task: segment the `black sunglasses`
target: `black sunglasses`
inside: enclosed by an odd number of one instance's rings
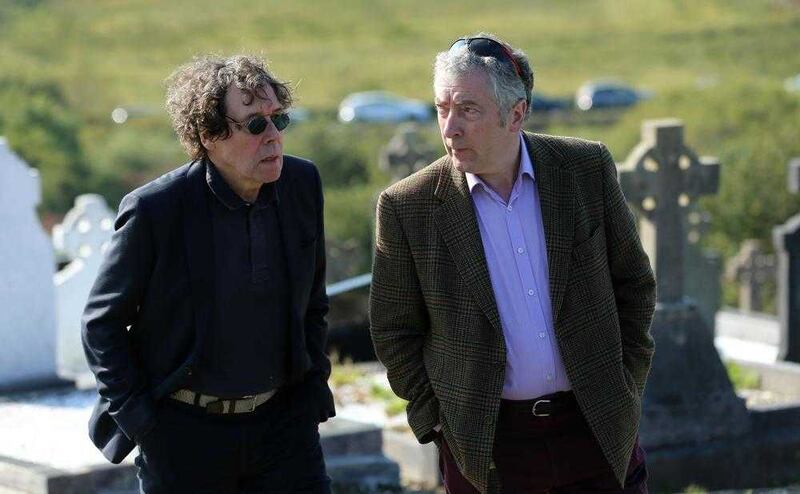
[[[484,37],[476,37],[474,38],[461,38],[456,40],[450,47],[449,52],[453,52],[465,47],[470,52],[483,57],[491,57],[501,61],[510,62],[519,78],[523,82],[523,86],[527,88],[527,82],[523,76],[522,71],[516,60],[515,60],[511,51],[507,46],[493,39]]]
[[[237,125],[239,129],[246,128],[249,133],[253,135],[259,135],[266,130],[268,123],[267,117],[272,121],[278,131],[282,131],[290,124],[290,118],[288,113],[277,113],[266,117],[262,115],[257,115],[248,120],[246,123],[239,122],[226,115],[226,118]]]

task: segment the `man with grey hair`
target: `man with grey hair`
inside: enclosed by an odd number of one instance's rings
[[[129,193],[121,202],[110,247],[91,293],[83,317],[83,344],[91,368],[96,375],[100,397],[90,420],[90,438],[110,461],[120,463],[137,444],[140,486],[143,493],[237,493],[241,492],[330,493],[317,425],[335,414],[332,395],[327,384],[331,364],[324,352],[328,303],[325,288],[325,257],[322,190],[319,174],[311,162],[283,154],[282,139],[292,101],[289,85],[276,79],[259,58],[247,56],[199,58],[179,68],[168,81],[167,106],[176,132],[192,161]]]
[[[440,467],[447,493],[646,492],[646,467],[637,436],[641,402],[654,347],[649,331],[655,300],[655,280],[616,177],[615,161],[602,143],[530,133],[521,130],[530,109],[533,74],[526,55],[489,34],[458,39],[448,51],[437,54],[434,70],[434,90],[440,131],[447,155],[381,193],[377,208],[376,244],[370,305],[371,330],[376,353],[387,369],[392,389],[407,402],[408,423],[421,443],[435,441],[440,451]]]

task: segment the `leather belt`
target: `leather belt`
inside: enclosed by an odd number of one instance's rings
[[[233,398],[225,398],[197,393],[188,389],[179,389],[168,396],[174,400],[203,408],[210,414],[237,414],[253,412],[257,407],[265,403],[276,394],[278,390],[274,389],[264,393]]]
[[[542,396],[538,398],[529,400],[501,400],[501,407],[516,414],[532,415],[536,417],[548,417],[577,409],[577,402],[572,392],[560,392],[549,395]]]

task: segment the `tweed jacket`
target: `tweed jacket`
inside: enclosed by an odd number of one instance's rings
[[[456,170],[446,156],[382,192],[377,207],[376,241],[370,304],[371,333],[377,356],[385,364],[392,389],[407,403],[408,422],[420,442],[428,442],[438,437],[433,427],[442,424],[441,437],[447,442],[462,473],[482,492],[501,492],[491,455],[506,366],[506,349],[500,319],[490,279],[474,207],[464,174]],[[557,343],[576,399],[618,481],[623,482],[637,433],[643,392],[655,346],[649,332],[655,301],[655,281],[648,259],[641,246],[633,218],[618,183],[614,161],[604,144],[577,139],[525,133],[524,138],[533,163],[544,227],[549,270],[549,284]]]

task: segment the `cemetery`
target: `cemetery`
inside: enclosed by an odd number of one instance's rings
[[[407,426],[404,401],[393,395],[369,338],[368,302],[375,208],[378,191],[425,166],[443,152],[434,120],[395,124],[338,123],[335,107],[349,93],[379,89],[431,104],[431,62],[457,37],[481,31],[496,33],[529,53],[536,73],[533,110],[527,130],[603,141],[617,160],[619,178],[658,277],[658,308],[651,328],[657,347],[643,403],[640,439],[647,453],[650,493],[800,493],[800,138],[800,92],[789,81],[800,81],[800,3],[796,0],[705,0],[564,0],[557,2],[504,1],[478,5],[450,0],[387,2],[225,2],[198,0],[101,2],[97,1],[0,0],[0,356],[0,494],[131,494],[138,492],[134,454],[112,466],[88,440],[86,424],[97,394],[81,345],[80,316],[110,240],[119,201],[125,193],[187,160],[164,111],[164,77],[193,54],[246,52],[263,55],[296,94],[283,151],[315,162],[324,186],[328,293],[330,297],[328,352],[335,363],[331,379],[338,415],[321,426],[322,443],[335,494],[443,494],[435,445],[420,445]],[[630,108],[582,110],[573,103],[554,111],[537,110],[537,95],[571,102],[581,82],[614,78],[641,90],[642,100]]]
[[[694,484],[710,490],[791,485],[800,479],[800,214],[773,228],[774,257],[756,241],[746,242],[723,270],[719,254],[701,249],[698,241],[713,218],[699,216],[695,204],[701,196],[715,193],[726,166],[715,158],[701,157],[684,141],[684,126],[679,120],[643,121],[640,142],[618,166],[619,178],[628,202],[638,216],[640,232],[658,279],[658,303],[651,331],[657,348],[644,398],[640,439],[647,453],[653,492],[679,492]],[[81,195],[48,239],[34,212],[40,197],[38,175],[2,143],[0,147],[0,210],[7,225],[2,242],[1,326],[15,330],[0,332],[0,491],[35,493],[134,493],[136,482],[131,456],[118,466],[108,464],[86,438],[86,421],[96,393],[80,346],[80,315],[113,229],[114,212],[98,194]],[[332,308],[330,350],[338,362],[331,378],[339,415],[320,427],[328,468],[338,492],[401,492],[401,483],[434,490],[439,483],[437,448],[418,444],[405,423],[404,402],[392,394],[381,365],[374,361],[366,325],[366,299],[371,277],[370,273],[328,285]],[[435,151],[419,144],[416,128],[403,127],[388,145],[380,162],[398,179],[417,169]],[[724,277],[739,284],[739,309],[721,309],[720,280]],[[764,301],[762,288],[775,279],[777,316],[761,313]],[[795,193],[800,187],[800,161],[788,165],[789,189]],[[70,260],[56,273],[55,253]]]

